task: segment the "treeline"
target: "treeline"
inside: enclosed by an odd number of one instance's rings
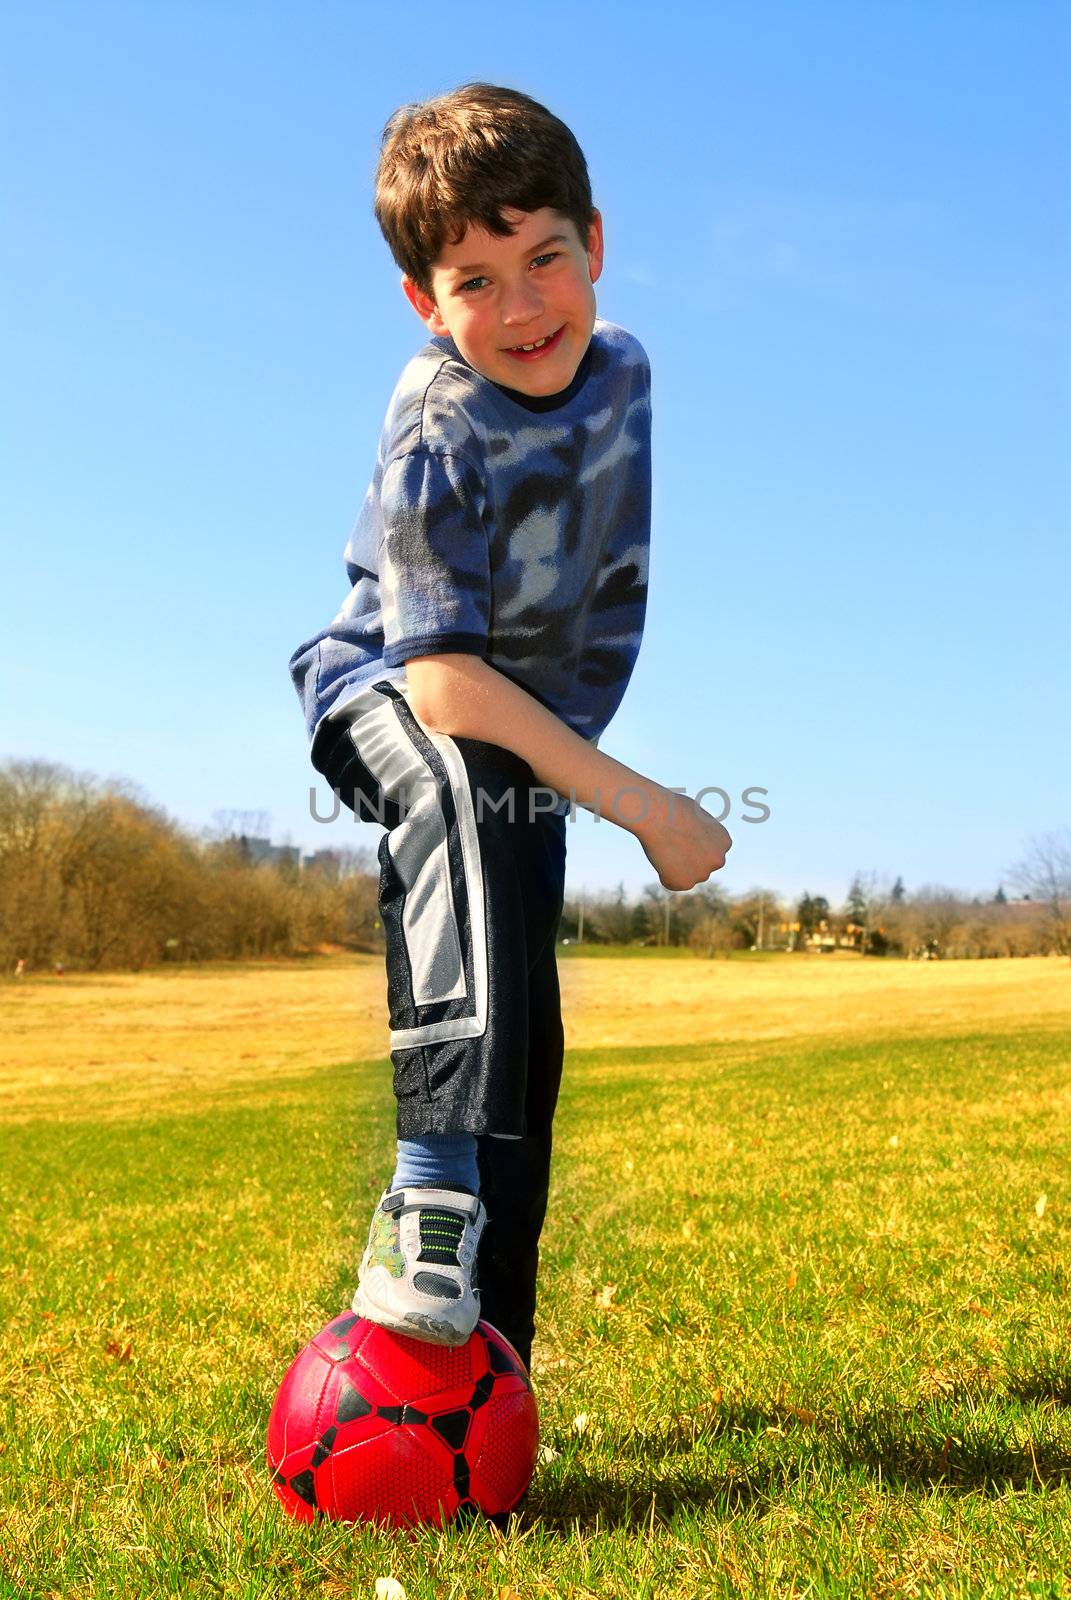
[[[160,963],[298,955],[326,947],[371,951],[382,949],[375,849],[323,851],[302,867],[297,851],[274,851],[264,860],[245,836],[193,837],[128,785],[102,781],[51,763],[14,761],[0,766],[0,971],[136,969]],[[1001,887],[986,901],[934,885],[908,893],[899,879],[889,888],[873,875],[856,874],[841,908],[809,894],[792,903],[763,888],[733,898],[709,882],[683,894],[655,884],[631,898],[624,892],[567,898],[559,937],[588,943],[670,945],[710,958],[740,950],[836,951],[849,948],[867,956],[960,958],[1071,953],[1071,832],[1032,840],[1028,857],[1008,872],[1023,898],[1010,901]]]
[[[373,875],[369,851],[338,852],[331,870],[301,871],[297,862],[256,862],[242,838],[194,838],[127,786],[109,783],[45,762],[10,762],[0,768],[0,962],[7,973],[24,964],[25,970],[140,968],[170,960],[197,961],[292,955],[326,944],[373,949],[378,936],[377,875]]]
[[[758,888],[733,899],[708,885],[679,895],[651,885],[640,899],[628,899],[622,886],[614,893],[566,900],[560,937],[585,943],[683,946],[704,957],[715,957],[742,950],[831,953],[850,949],[864,955],[932,959],[963,959],[1056,954],[1071,955],[1071,870],[1055,898],[1009,900],[1001,888],[987,901],[938,885],[926,885],[909,895],[899,879],[891,888],[855,878],[843,907],[833,908],[826,899],[806,894],[794,902]]]

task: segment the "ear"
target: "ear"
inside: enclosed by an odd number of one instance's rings
[[[601,275],[603,264],[603,234],[601,213],[595,208],[592,223],[589,230],[587,248],[590,282],[595,283]]]
[[[402,274],[401,283],[404,294],[418,316],[434,335],[443,336],[448,334],[449,330],[439,313],[435,300],[419,288],[408,275]]]

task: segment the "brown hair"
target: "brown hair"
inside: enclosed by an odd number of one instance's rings
[[[396,264],[427,294],[431,295],[431,270],[447,243],[459,244],[470,223],[502,238],[515,231],[501,216],[504,207],[531,212],[548,206],[572,221],[585,247],[594,212],[586,160],[570,129],[542,105],[518,91],[476,81],[431,100],[398,108],[384,127],[376,175],[374,213]]]

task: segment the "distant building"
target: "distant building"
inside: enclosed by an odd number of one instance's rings
[[[286,865],[300,870],[301,862],[300,847],[288,845],[273,845],[270,839],[256,836],[239,835],[239,842],[247,859],[254,864]]]
[[[301,864],[301,852],[299,847],[287,845],[271,846],[269,859],[272,864],[283,866],[291,866],[296,870],[300,870]]]
[[[242,834],[238,836],[238,841],[242,848],[243,853],[249,861],[257,864],[271,859],[272,846],[270,839]]]

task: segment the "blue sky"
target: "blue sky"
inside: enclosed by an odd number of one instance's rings
[[[393,108],[479,78],[523,88],[567,120],[585,149],[607,241],[598,312],[636,333],[652,358],[655,492],[648,624],[635,678],[601,748],[662,783],[728,790],[735,845],[719,883],[843,897],[855,870],[991,893],[1032,835],[1071,821],[1069,598],[1069,15],[1064,3],[872,3],[538,4],[401,11],[375,3],[37,4],[8,12],[3,135],[9,204],[3,226],[6,463],[0,752],[123,777],[195,830],[221,810],[267,811],[274,836],[307,846],[378,844],[377,826],[310,821],[305,734],[286,659],[337,610],[346,590],[341,551],[368,484],[383,410],[402,365],[424,337],[370,213],[380,130]],[[656,879],[635,839],[581,811],[569,831],[569,887],[639,889]],[[749,785],[768,789],[769,820],[749,825],[738,797]]]

